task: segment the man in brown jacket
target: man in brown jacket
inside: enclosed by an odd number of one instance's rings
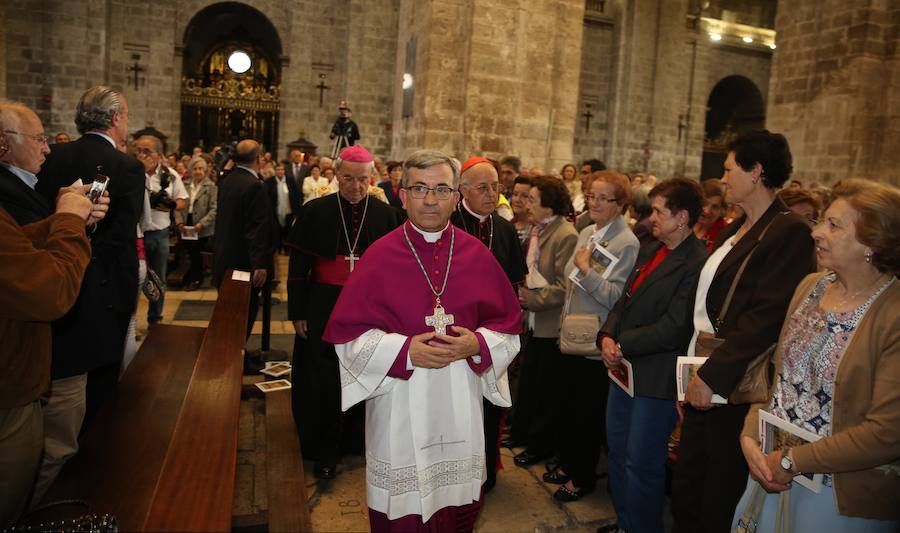
[[[0,528],[11,526],[20,515],[28,501],[38,468],[43,446],[43,431],[40,398],[48,389],[50,374],[51,333],[50,322],[62,316],[73,304],[79,292],[83,276],[90,257],[90,245],[85,233],[85,222],[92,224],[104,217],[108,207],[108,198],[101,198],[95,205],[85,196],[84,189],[69,188],[61,190],[56,202],[56,214],[34,223],[20,226],[7,209],[22,205],[27,193],[20,185],[30,189],[47,152],[47,139],[39,118],[25,106],[0,102],[0,145],[6,148],[0,151],[0,244]]]

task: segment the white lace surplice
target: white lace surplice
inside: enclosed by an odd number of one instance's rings
[[[367,497],[369,507],[385,514],[392,520],[411,514],[421,515],[424,522],[442,508],[469,504],[478,500],[485,475],[482,396],[498,406],[511,406],[506,369],[519,350],[519,336],[499,333],[483,328],[478,329],[490,351],[493,366],[478,376],[463,359],[441,369],[416,368],[408,381],[386,376],[406,340],[406,336],[373,329],[368,331],[352,342],[335,346],[341,366],[342,407],[345,411],[360,401],[366,401]]]

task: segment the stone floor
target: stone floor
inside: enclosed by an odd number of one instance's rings
[[[503,449],[500,455],[504,468],[499,473],[496,487],[487,497],[475,529],[480,532],[594,532],[598,527],[616,521],[605,483],[599,482],[597,491],[576,502],[561,505],[551,497],[557,486],[543,483],[540,478],[545,468],[540,464],[527,469],[516,467],[512,461],[513,451]],[[265,402],[255,394],[245,394],[241,404],[236,487],[233,505],[234,523],[244,525],[244,529],[252,530],[266,521],[267,500],[265,477]],[[363,457],[347,457],[340,466],[337,478],[329,482],[317,482],[312,476],[312,463],[306,462],[308,497],[314,531],[323,532],[364,532],[369,530],[365,502],[365,466]],[[186,292],[172,288],[166,295],[163,323],[205,327],[208,323],[203,320],[174,320],[176,312],[182,301],[215,301],[215,289]],[[289,349],[293,331],[290,321],[273,321],[271,327],[273,348]],[[279,257],[279,277],[282,281],[273,296],[286,302],[284,277],[287,271],[287,257]],[[141,297],[138,310],[138,333],[146,333],[146,299]],[[262,324],[258,320],[247,348],[258,347]],[[250,386],[262,377],[245,376],[245,385]]]

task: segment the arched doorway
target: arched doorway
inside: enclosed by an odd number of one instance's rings
[[[280,95],[282,46],[276,30],[267,17],[253,7],[237,2],[222,2],[204,8],[193,17],[185,30],[181,96],[181,149],[188,154],[195,145],[207,151],[214,146],[244,138],[254,138],[263,143],[274,155],[277,147]]]
[[[752,81],[742,76],[734,75],[721,79],[712,90],[708,98],[701,175],[702,180],[721,177],[723,164],[727,156],[727,145],[738,133],[748,130],[765,128],[765,106],[761,92]]]

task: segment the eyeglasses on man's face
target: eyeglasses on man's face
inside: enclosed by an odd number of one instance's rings
[[[139,147],[135,147],[134,150],[135,154],[141,156],[150,156],[156,153],[151,148]]]
[[[48,144],[49,137],[43,133],[39,134],[31,134],[20,132],[13,130],[4,130],[4,133],[19,135],[25,137],[29,138],[33,140],[39,144]]]
[[[338,179],[341,183],[348,184],[353,183],[363,185],[368,185],[369,180],[368,176],[355,177],[347,175],[349,176],[339,176]]]
[[[423,199],[427,196],[428,192],[433,192],[435,196],[438,200],[444,200],[449,199],[454,191],[452,187],[445,185],[441,185],[431,188],[421,184],[415,184],[405,188],[414,199]]]

